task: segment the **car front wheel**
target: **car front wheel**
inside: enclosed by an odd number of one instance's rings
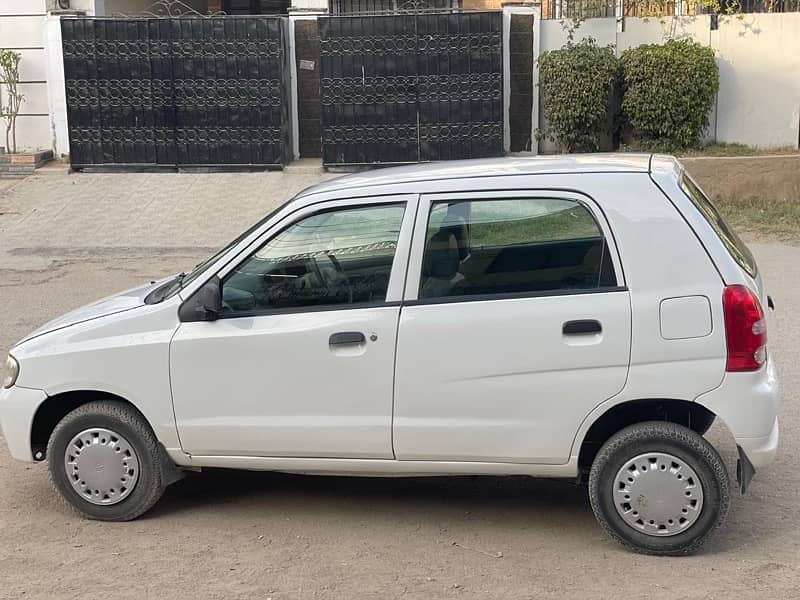
[[[88,518],[107,521],[128,521],[136,518],[151,508],[161,496],[166,486],[161,468],[161,452],[156,438],[146,421],[134,408],[124,403],[112,401],[98,401],[84,404],[68,414],[58,423],[49,440],[47,451],[49,471],[53,486],[67,503]]]
[[[697,433],[678,424],[658,421],[635,424],[616,433],[601,448],[592,465],[589,481],[589,492],[592,508],[599,523],[611,536],[629,549],[641,553],[657,555],[675,555],[690,554],[698,550],[724,520],[728,510],[730,498],[728,475],[723,462],[714,448]]]

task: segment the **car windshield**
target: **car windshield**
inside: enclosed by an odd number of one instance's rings
[[[198,264],[187,274],[181,274],[174,280],[177,284],[164,297],[170,297],[199,277],[213,264],[221,257],[263,225],[267,221],[281,210],[288,202],[281,205],[247,229],[233,240],[207,259]]]

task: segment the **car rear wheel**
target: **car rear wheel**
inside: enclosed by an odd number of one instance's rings
[[[728,475],[723,462],[714,448],[701,436],[686,427],[668,422],[644,422],[626,428],[615,434],[604,444],[593,463],[589,480],[589,492],[592,508],[599,523],[612,537],[632,551],[657,555],[675,555],[690,554],[698,550],[724,520],[728,510],[730,498]]]
[[[135,519],[151,508],[161,496],[166,486],[161,468],[161,449],[149,425],[137,411],[124,403],[112,401],[97,401],[85,404],[66,415],[53,431],[48,444],[47,453],[50,476],[55,489],[69,505],[88,518],[107,521],[125,521]]]

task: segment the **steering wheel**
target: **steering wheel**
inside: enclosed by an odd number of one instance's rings
[[[312,270],[321,285],[329,288],[334,287],[346,287],[348,294],[348,303],[352,303],[354,296],[354,290],[347,275],[336,257],[329,253],[322,253],[329,261],[335,274],[331,275],[331,269],[327,268],[323,270],[320,266],[316,256],[309,257],[309,262]]]

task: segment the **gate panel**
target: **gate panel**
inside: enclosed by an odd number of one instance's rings
[[[416,72],[416,24],[414,15],[319,18],[321,82],[323,162],[327,164],[351,164],[413,162],[419,160],[418,142]]]
[[[422,14],[417,16],[419,92],[420,160],[443,160],[497,156],[503,154],[502,15],[499,11],[482,13]]]
[[[143,163],[155,163],[153,120],[150,82],[152,77],[149,58],[149,34],[146,21],[127,19],[111,21],[89,20],[64,20],[62,24],[64,41],[64,56],[71,157],[75,165]]]
[[[172,55],[175,113],[175,142],[178,165],[222,165],[279,164],[283,163],[286,115],[284,110],[283,75],[284,60],[283,33],[280,20],[254,17],[226,17],[210,19],[172,19]]]
[[[503,146],[502,16],[499,12],[478,13],[410,14],[320,18],[321,81],[323,162],[327,165],[411,162],[502,155]]]
[[[218,18],[110,19],[62,19],[62,30],[72,166],[78,167],[101,165],[167,165],[171,166],[278,165],[284,164],[288,146],[288,117],[283,20],[272,17],[224,17]]]
[[[151,80],[143,83],[150,84],[154,135],[153,140],[153,159],[156,165],[177,165],[174,130],[175,116],[173,75],[173,60],[171,48],[171,26],[169,20],[163,19],[154,19],[147,21],[149,37],[149,43],[151,74]]]

